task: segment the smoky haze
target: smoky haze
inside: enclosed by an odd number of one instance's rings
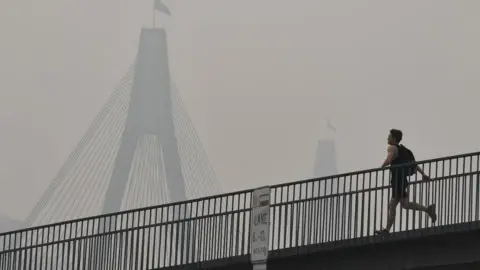
[[[337,131],[335,137],[339,172],[379,166],[384,158],[387,133],[391,127],[404,130],[404,142],[420,159],[479,150],[477,139],[480,135],[477,123],[480,77],[480,16],[480,1],[440,0],[418,1],[349,1],[223,0],[191,1],[165,1],[173,15],[167,18],[157,17],[158,26],[164,25],[168,32],[171,73],[224,190],[229,191],[302,179],[311,177],[317,143],[326,133],[325,119],[330,119]],[[0,142],[0,212],[17,219],[24,219],[85,131],[135,57],[141,26],[150,27],[152,23],[151,1],[109,0],[102,1],[84,0],[65,1],[55,0],[31,1],[1,0],[0,5],[0,120],[2,138]]]

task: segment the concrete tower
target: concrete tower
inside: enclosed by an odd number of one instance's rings
[[[338,172],[335,148],[335,143],[333,139],[328,139],[324,140],[319,140],[317,144],[316,156],[315,159],[313,175],[316,178],[327,176],[335,175],[339,173]]]
[[[166,30],[159,28],[144,28],[141,32],[136,60],[95,119],[86,133],[54,179],[27,219],[28,225],[36,225],[135,208],[179,201],[217,194],[221,192],[220,186],[177,90],[171,79],[169,66]]]
[[[325,178],[318,182],[319,187],[316,187],[315,196],[321,198],[316,202],[319,210],[318,214],[321,219],[320,224],[321,228],[320,229],[323,233],[323,241],[329,241],[332,236],[337,232],[333,232],[334,225],[342,221],[342,201],[337,197],[332,197],[329,195],[334,195],[343,191],[344,183],[337,178],[328,176],[334,176],[338,174],[336,149],[334,140],[336,131],[332,124],[328,120],[327,125],[327,132],[324,133],[324,139],[318,140],[314,165],[313,174],[313,178]]]
[[[143,29],[141,33],[138,55],[126,124],[121,140],[109,186],[106,193],[102,213],[119,212],[124,195],[133,162],[135,150],[142,137],[153,136],[156,143],[152,145],[158,148],[163,165],[159,167],[164,175],[169,193],[170,201],[181,201],[187,199],[174,125],[170,91],[171,87],[168,59],[166,34],[164,29]]]

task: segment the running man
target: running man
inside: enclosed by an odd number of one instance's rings
[[[435,223],[437,218],[435,204],[433,204],[427,207],[417,203],[409,201],[407,190],[408,185],[408,181],[406,173],[404,173],[404,168],[391,168],[391,179],[392,197],[389,202],[387,224],[385,228],[374,233],[378,234],[389,233],[395,221],[396,209],[399,202],[403,209],[409,209],[424,212],[428,214],[432,221],[432,223]],[[395,129],[391,129],[388,138],[387,156],[381,167],[391,166],[409,163],[407,155],[408,155],[409,150],[402,145],[398,144],[401,142],[403,136],[402,131]],[[416,166],[416,172],[419,172],[423,176],[423,180],[426,181],[430,180],[430,177],[426,175],[420,167]]]

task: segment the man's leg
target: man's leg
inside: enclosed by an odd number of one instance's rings
[[[388,210],[387,224],[384,230],[388,232],[390,231],[394,223],[396,214],[396,208],[400,200],[398,198],[395,193],[396,192],[393,192],[393,196],[390,201],[389,203]]]
[[[392,185],[392,197],[389,202],[387,212],[388,210],[387,217],[387,223],[385,228],[384,229],[375,231],[376,234],[382,234],[389,233],[390,230],[394,223],[396,214],[396,208],[398,204],[400,201],[401,196],[400,196],[398,188],[394,185]]]
[[[401,202],[401,206],[405,209],[410,210],[420,211],[424,212],[428,214],[432,221],[432,223],[435,223],[437,218],[435,206],[437,205],[433,204],[427,207],[423,205],[414,202],[410,202],[408,198],[409,197],[405,197],[399,202]]]

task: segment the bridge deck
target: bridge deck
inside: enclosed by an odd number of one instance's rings
[[[311,245],[302,247],[271,251],[269,257],[269,269],[316,269],[327,270],[346,269],[354,265],[357,269],[382,270],[387,269],[398,270],[402,269],[421,270],[480,269],[480,243],[476,243],[480,236],[480,222],[471,222],[460,224],[435,227],[395,233],[385,236],[373,236],[343,241]],[[246,270],[252,267],[248,256],[239,256],[230,258],[161,269],[172,269],[185,270],[189,269]]]

